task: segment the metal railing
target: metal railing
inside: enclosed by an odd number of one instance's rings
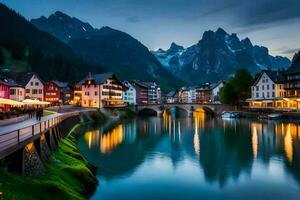
[[[80,114],[77,112],[70,112],[72,113],[67,113],[48,119],[40,121],[34,124],[17,129],[0,135],[0,157],[2,157],[3,152],[11,148],[17,147],[21,144],[23,144],[29,141],[35,137],[46,131],[50,128],[60,123],[65,119]]]

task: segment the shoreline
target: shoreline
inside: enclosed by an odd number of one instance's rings
[[[67,136],[58,143],[58,149],[51,153],[50,159],[44,162],[45,173],[39,177],[25,176],[9,172],[2,168],[0,170],[0,192],[2,192],[1,200],[9,199],[25,200],[29,199],[33,200],[48,199],[60,199],[64,200],[69,199],[80,200],[89,199],[96,189],[98,182],[96,176],[97,167],[93,166],[86,158],[79,149],[77,145],[77,140],[86,128],[95,124],[101,124],[101,126],[111,127],[123,120],[133,118],[135,115],[128,111],[117,112],[119,117],[113,117],[109,115],[105,115],[99,111],[94,111],[87,116],[83,116],[83,122],[74,125],[68,132]]]

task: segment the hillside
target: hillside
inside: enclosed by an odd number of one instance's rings
[[[92,70],[103,71],[102,67],[92,65],[82,59],[72,51],[72,49],[67,45],[46,32],[40,30],[34,26],[23,17],[7,7],[0,3],[0,26],[6,28],[0,31],[0,47],[4,50],[5,61],[4,65],[13,72],[18,71],[23,71],[25,70],[37,72],[44,80],[58,79],[59,80],[67,80],[71,82],[74,82],[80,79],[84,74],[81,74]],[[26,69],[23,68],[25,64]]]
[[[113,71],[122,79],[139,79],[147,81],[157,81],[161,85],[163,89],[168,90],[178,87],[184,84],[180,79],[176,77],[162,66],[148,49],[140,42],[128,34],[118,30],[113,29],[109,27],[104,27],[100,29],[92,28],[91,30],[90,25],[75,18],[59,12],[56,12],[47,18],[41,17],[37,19],[32,19],[31,22],[40,29],[49,33],[65,42],[67,42],[73,51],[78,55],[97,65],[106,66],[108,71]]]

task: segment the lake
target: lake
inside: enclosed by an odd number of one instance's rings
[[[142,199],[154,200],[159,199],[274,199],[300,199],[300,123],[289,121],[267,121],[247,119],[236,119],[226,120],[207,117],[204,112],[194,112],[193,117],[179,117],[166,113],[161,117],[139,117],[131,121],[120,123],[108,131],[100,127],[94,130],[86,131],[78,141],[79,147],[90,162],[98,167],[97,174],[99,185],[91,199]]]

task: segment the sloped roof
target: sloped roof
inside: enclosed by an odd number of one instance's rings
[[[134,86],[140,86],[138,87],[148,88],[148,85],[143,82],[136,80],[132,80],[134,81],[131,81]]]
[[[285,78],[284,76],[284,72],[282,71],[278,71],[266,70],[262,70],[261,72],[256,78],[253,85],[256,85],[258,81],[259,81],[261,77],[264,73],[267,74],[268,77],[275,83],[279,84],[284,83]]]
[[[43,85],[45,84],[43,80],[39,77],[39,75],[33,72],[23,72],[25,73],[21,73],[17,74],[16,78],[15,78],[17,82],[18,83],[23,86],[26,86],[34,74],[40,81],[41,81]]]
[[[113,76],[114,76],[114,74],[110,72],[109,73],[95,74],[90,74],[83,79],[78,83],[78,85],[82,85],[85,81],[86,80],[94,80],[96,84],[103,84],[105,81]]]

